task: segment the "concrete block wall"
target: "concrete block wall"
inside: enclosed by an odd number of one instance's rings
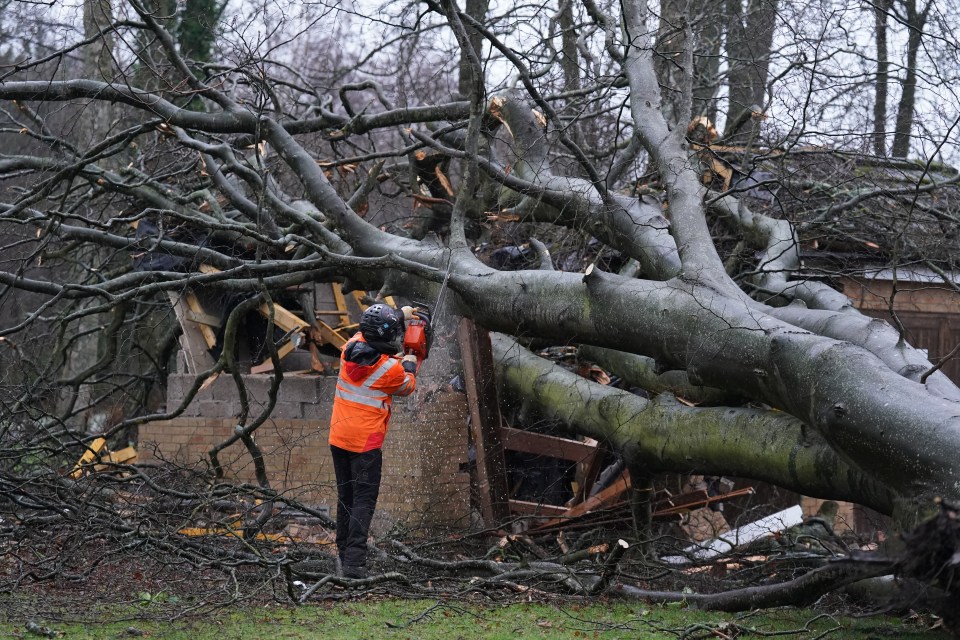
[[[443,388],[424,388],[409,397],[394,400],[394,412],[384,448],[384,471],[374,530],[377,535],[398,524],[408,529],[432,532],[441,529],[466,527],[469,523],[469,473],[465,470],[467,455],[466,395]],[[327,442],[336,378],[332,376],[286,374],[279,385],[276,404],[268,420],[257,430],[254,438],[263,451],[271,487],[308,504],[329,506],[333,516],[336,505],[335,480]],[[237,387],[231,375],[223,375],[196,394],[179,418],[141,425],[138,448],[142,461],[162,459],[190,466],[209,467],[209,449],[233,435],[241,407]],[[245,483],[255,481],[253,464],[242,443],[236,442],[218,455],[229,476]],[[243,375],[242,380],[248,396],[250,416],[248,422],[265,409],[273,377],[269,375]],[[167,410],[178,407],[195,380],[190,374],[171,374],[168,378]]]

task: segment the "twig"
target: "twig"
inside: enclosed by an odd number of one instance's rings
[[[392,629],[405,629],[426,618],[435,611],[446,608],[458,613],[463,614],[471,615],[479,620],[483,620],[482,616],[468,610],[453,606],[443,602],[437,602],[420,614],[411,619],[405,623],[401,624],[386,622],[387,626]]]

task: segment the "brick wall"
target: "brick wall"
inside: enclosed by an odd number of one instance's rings
[[[469,525],[469,473],[460,470],[467,460],[466,397],[441,385],[420,384],[414,395],[394,400],[394,412],[384,448],[384,471],[374,530],[378,534],[397,524],[417,531]],[[256,441],[263,451],[271,487],[312,505],[328,505],[333,516],[336,504],[335,481],[327,442],[335,377],[286,373],[278,389],[277,403],[269,419],[256,431]],[[154,422],[141,427],[138,447],[142,461],[160,458],[191,466],[209,466],[208,449],[232,435],[240,410],[239,393],[231,376],[223,375],[197,394],[178,419]],[[252,461],[239,441],[220,453],[219,458],[231,478],[247,482],[255,480]],[[272,379],[271,375],[243,375],[243,381],[249,396],[251,417],[264,410]],[[195,379],[189,374],[171,374],[168,378],[167,410],[177,407]]]

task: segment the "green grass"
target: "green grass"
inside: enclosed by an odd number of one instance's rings
[[[859,619],[832,616],[809,610],[784,609],[756,614],[703,613],[676,606],[627,605],[620,603],[515,604],[499,606],[485,606],[455,601],[373,600],[341,602],[322,602],[294,609],[275,605],[222,610],[197,618],[167,622],[146,619],[107,623],[71,623],[34,619],[28,629],[27,620],[0,623],[0,637],[40,638],[45,630],[67,639],[160,638],[175,640],[211,640],[267,638],[293,640],[321,639],[470,640],[477,638],[510,640],[588,638],[615,639],[677,639],[686,630],[690,639],[733,637],[761,638],[778,631],[777,638],[841,638],[845,640],[938,640],[948,637],[941,631],[928,631],[925,622],[887,617]],[[162,602],[142,607],[144,616],[160,618]]]

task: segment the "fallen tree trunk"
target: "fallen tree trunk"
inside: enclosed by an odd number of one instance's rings
[[[652,472],[681,470],[691,473],[738,476],[770,482],[807,495],[852,501],[888,514],[894,510],[893,491],[844,461],[823,438],[806,428],[800,420],[782,412],[730,407],[700,408],[683,405],[665,393],[653,401],[588,380],[533,354],[503,334],[490,334],[498,377],[511,393],[530,402],[540,414],[560,421],[573,433],[600,440],[621,454],[628,463],[642,466]]]
[[[476,320],[489,328],[565,340],[577,340],[647,355],[687,372],[695,383],[725,388],[788,413],[804,423],[807,435],[796,442],[802,448],[813,430],[848,463],[891,488],[904,500],[907,513],[937,495],[954,496],[960,492],[955,479],[960,473],[960,406],[887,369],[879,359],[859,347],[801,330],[703,286],[676,280],[664,283],[635,280],[594,271],[584,276],[552,272],[499,272],[472,269],[470,274],[454,273],[449,281]]]

